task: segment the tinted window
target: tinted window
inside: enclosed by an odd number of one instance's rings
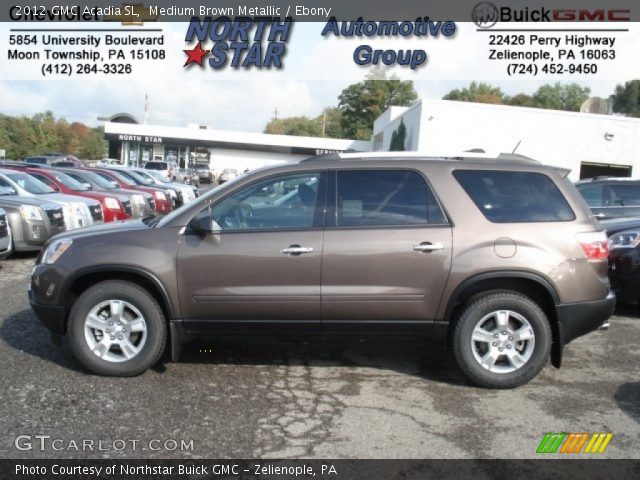
[[[323,209],[319,207],[324,201],[324,194],[319,194],[322,190],[319,172],[281,176],[261,181],[241,189],[223,200],[212,209],[212,217],[220,225],[223,230],[259,230],[282,229],[303,229],[317,227],[322,227]]]
[[[433,194],[422,176],[413,171],[395,170],[368,170],[354,171],[350,170],[337,172],[337,226],[341,227],[439,224],[446,223],[446,219]]]
[[[153,161],[145,164],[144,167],[145,169],[156,170],[168,170],[168,164],[165,162],[157,162]]]
[[[613,184],[608,184],[609,194],[607,200],[607,206],[640,206],[640,184]]]
[[[581,185],[577,187],[579,191],[585,200],[589,207],[599,207],[603,206],[603,185]]]
[[[550,178],[543,174],[530,172],[477,171],[465,170],[454,171],[454,176],[484,215],[490,222],[501,223],[564,221],[575,219],[574,214],[562,194]]]

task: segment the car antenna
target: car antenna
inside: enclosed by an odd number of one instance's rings
[[[515,154],[516,151],[519,147],[522,141],[523,140],[519,140],[512,152],[512,154]]]

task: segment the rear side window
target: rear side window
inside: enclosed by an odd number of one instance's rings
[[[446,219],[435,197],[423,177],[414,171],[396,170],[349,170],[337,172],[337,227],[422,225],[446,223]]]
[[[168,170],[169,168],[168,164],[165,162],[156,162],[152,161],[145,164],[144,168],[146,169],[155,170]]]
[[[603,196],[603,185],[599,184],[594,185],[583,185],[577,186],[578,190],[585,200],[589,207],[602,207],[604,203]]]
[[[608,189],[610,193],[608,200],[608,205],[613,206],[640,206],[640,184],[622,184],[608,184]]]
[[[459,170],[452,173],[459,183],[488,220],[495,223],[542,222],[567,221],[575,219],[575,215],[562,194],[550,178],[543,174],[531,172],[515,172],[480,170]]]

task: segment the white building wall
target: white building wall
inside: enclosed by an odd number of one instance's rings
[[[247,168],[251,170],[265,166],[276,165],[300,160],[309,156],[307,155],[295,155],[280,153],[262,152],[256,151],[224,149],[215,148],[210,150],[210,168],[217,174],[221,173],[225,168],[237,169],[240,174]]]
[[[408,141],[406,145],[407,150],[421,151],[431,155],[448,155],[479,147],[491,155],[510,152],[519,144],[516,153],[528,156],[544,163],[571,169],[570,179],[578,180],[581,162],[633,166],[632,175],[640,178],[640,120],[625,117],[567,112],[506,106],[435,100],[422,100],[420,110],[414,106],[402,115],[408,131],[419,130],[417,145]],[[392,132],[398,127],[401,118],[397,118],[384,128],[385,146],[387,151]],[[415,116],[419,110],[419,119]]]

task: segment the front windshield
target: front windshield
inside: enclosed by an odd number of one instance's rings
[[[169,183],[168,179],[158,172],[153,170],[148,170],[150,171],[143,172],[147,175],[151,176],[156,179],[164,183]]]
[[[132,170],[129,170],[125,173],[127,174],[134,178],[135,180],[144,185],[151,185],[154,183],[153,180],[144,175]]]
[[[68,175],[64,173],[56,172],[55,176],[56,180],[66,187],[74,191],[85,191],[89,189],[81,183],[76,180]]]
[[[14,173],[6,174],[9,178],[23,189],[32,194],[48,194],[56,192],[44,183],[29,175],[22,173],[18,173]]]
[[[109,170],[109,174],[104,173],[100,172],[96,172],[96,173],[109,181],[113,181],[111,177],[115,178],[121,183],[130,186],[135,186],[136,184],[135,182],[119,172],[114,172],[116,171]]]
[[[83,171],[82,173],[71,172],[67,172],[67,175],[70,176],[76,180],[81,183],[86,182],[105,190],[110,190],[117,189],[110,182],[106,180],[102,177],[92,172]]]

